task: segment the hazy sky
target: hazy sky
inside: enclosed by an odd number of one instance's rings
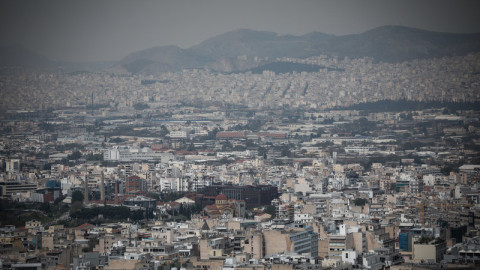
[[[117,60],[135,51],[155,46],[172,45],[188,48],[216,35],[240,28],[271,31],[283,34],[300,35],[315,31],[338,35],[357,34],[382,25],[402,25],[436,31],[468,33],[480,32],[480,1],[474,0],[334,0],[327,1],[315,0],[174,0],[170,1],[116,0],[61,0],[57,1],[45,0],[0,0],[0,45],[20,44],[53,60],[78,61]]]

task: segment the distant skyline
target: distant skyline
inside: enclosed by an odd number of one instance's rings
[[[72,1],[56,0],[2,0],[0,4],[0,45],[19,45],[56,61],[104,61],[119,60],[132,52],[156,46],[175,45],[186,48],[196,45],[211,37],[241,28],[295,35],[303,35],[314,31],[337,35],[358,34],[380,26],[389,25],[400,25],[433,31],[457,33],[480,33],[480,1],[470,0],[335,0],[328,1],[282,0],[174,0],[170,1],[76,0]]]

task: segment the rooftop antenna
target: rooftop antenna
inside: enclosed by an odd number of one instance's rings
[[[132,239],[131,228],[131,224],[129,227],[129,245],[131,248],[132,244]]]
[[[101,176],[101,201],[105,204],[106,204],[105,195],[105,184],[104,173],[102,169]]]

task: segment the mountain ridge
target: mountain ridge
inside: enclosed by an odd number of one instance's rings
[[[480,52],[480,33],[466,34],[437,32],[403,26],[387,25],[368,30],[362,33],[339,36],[316,32],[312,32],[301,36],[283,35],[267,31],[258,31],[247,29],[238,29],[215,36],[184,50],[192,54],[212,61],[203,65],[192,65],[188,66],[200,68],[206,67],[221,72],[229,72],[247,69],[264,64],[272,59],[284,57],[292,57],[303,58],[318,55],[355,58],[371,57],[378,62],[390,62],[390,63],[438,57],[458,55],[465,55],[471,52]],[[255,57],[262,59],[262,62],[254,62]],[[162,67],[162,62],[156,64]]]
[[[183,49],[177,46],[158,46],[136,51],[116,62],[109,70],[128,72],[132,74],[158,74],[164,72],[174,72],[194,68],[205,68],[216,71],[227,72],[247,69],[270,62],[275,58],[290,57],[303,58],[318,55],[355,58],[371,57],[378,62],[398,62],[437,57],[460,55],[465,55],[472,52],[480,52],[480,33],[467,34],[438,32],[402,26],[388,25],[371,29],[359,34],[354,34],[339,36],[316,32],[308,33],[300,36],[290,35],[282,35],[272,32],[247,29],[237,29],[207,39],[200,43],[189,48]],[[44,57],[26,50],[19,50],[13,53],[0,47],[0,66],[19,66],[40,69],[50,69],[60,64]],[[87,69],[89,65],[75,65]]]

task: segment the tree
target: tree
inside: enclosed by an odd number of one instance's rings
[[[187,148],[186,150],[189,151],[195,151],[195,147],[193,143],[194,142],[190,143],[190,144]]]
[[[216,138],[216,134],[220,131],[216,126],[212,131],[208,132],[208,134],[207,139],[210,140],[215,140]]]
[[[260,120],[249,120],[245,128],[252,131],[259,131],[261,127],[262,127],[264,123]]]
[[[421,158],[417,156],[418,157],[414,157],[414,163],[419,164],[423,164],[423,162]]]
[[[160,137],[164,137],[169,134],[169,130],[166,128],[167,127],[163,125],[161,126]]]
[[[440,172],[444,175],[449,176],[447,175],[451,174],[449,173],[455,169],[450,165],[446,165],[440,169]]]
[[[87,161],[103,161],[103,155],[101,154],[89,154],[87,157]]]
[[[82,156],[81,152],[77,150],[78,151],[74,151],[72,154],[68,155],[68,160],[77,160],[82,157]]]
[[[59,197],[54,200],[54,205],[57,205],[65,199],[65,196],[61,195]]]
[[[363,206],[367,203],[367,199],[359,198],[357,198],[354,200],[354,204],[357,206]]]
[[[55,131],[55,126],[49,123],[43,121],[38,124],[39,128],[47,132],[51,132]]]
[[[133,104],[135,105],[133,106],[135,110],[142,110],[150,108],[148,104],[140,103],[135,103],[137,104]]]
[[[270,205],[266,207],[264,211],[266,213],[271,215],[272,219],[276,217],[276,206],[272,205]]]
[[[132,213],[131,214],[132,219],[136,221],[144,219],[144,215],[143,211],[139,210],[137,210]]]
[[[222,146],[222,151],[231,150],[233,147],[230,141],[229,142],[228,140],[224,142]]]
[[[76,191],[73,191],[72,196],[72,203],[76,202],[77,201],[82,202],[84,200],[84,196],[82,192],[78,190],[74,190]]]
[[[258,149],[258,154],[259,156],[263,156],[266,160],[267,157],[267,153],[269,151],[265,148],[260,146]]]
[[[282,146],[281,152],[281,156],[284,157],[289,157],[291,154],[291,152],[288,146],[284,146],[283,148]]]
[[[44,204],[43,202],[40,206],[40,210],[48,214],[48,212],[49,214],[51,210],[50,203],[46,202]]]
[[[82,202],[80,201],[74,201],[76,202],[72,202],[70,209],[70,215],[73,219],[75,217],[74,214],[77,213],[77,212],[82,210],[83,206]]]
[[[246,147],[239,145],[237,145],[233,147],[233,151],[245,151],[246,149]]]
[[[115,143],[122,143],[124,140],[123,139],[119,137],[114,137],[116,138],[110,139],[110,142]]]

